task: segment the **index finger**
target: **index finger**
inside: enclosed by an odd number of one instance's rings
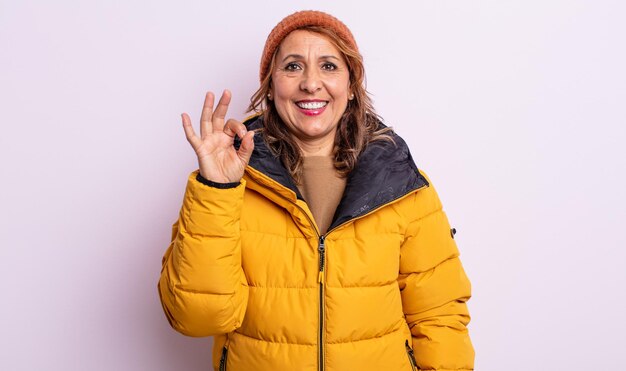
[[[211,119],[213,130],[213,132],[222,132],[224,128],[224,119],[228,109],[231,99],[231,92],[226,89],[223,93],[213,114]]]

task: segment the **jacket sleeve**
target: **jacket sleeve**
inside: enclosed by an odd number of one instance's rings
[[[189,176],[182,207],[178,219],[172,228],[171,242],[163,258],[162,267],[158,288],[163,309],[170,324],[174,329],[185,335],[197,337],[228,333],[241,326],[247,305],[248,293],[248,286],[241,264],[240,220],[245,186],[245,179],[235,188],[220,189],[202,184],[196,179],[197,171]]]
[[[467,328],[470,318],[466,304],[471,295],[470,283],[464,271],[448,220],[435,190],[432,185],[415,193],[411,210],[413,216],[407,228],[401,251],[399,283],[404,313],[412,335],[412,346],[419,370],[473,370],[474,362],[474,350],[470,340]]]

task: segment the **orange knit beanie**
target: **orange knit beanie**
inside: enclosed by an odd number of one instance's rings
[[[260,81],[262,82],[270,71],[268,71],[270,64],[276,50],[284,38],[291,32],[297,29],[309,26],[320,26],[334,31],[344,42],[358,50],[355,40],[351,32],[346,25],[336,18],[331,15],[320,11],[307,10],[294,13],[286,17],[276,25],[268,36],[262,55],[260,67]]]

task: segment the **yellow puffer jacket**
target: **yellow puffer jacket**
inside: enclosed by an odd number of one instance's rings
[[[422,171],[418,171],[403,140],[394,134],[395,144],[381,141],[370,144],[360,157],[356,168],[349,176],[345,192],[328,233],[320,236],[310,211],[284,167],[269,151],[260,135],[255,136],[255,150],[240,185],[225,189],[211,187],[199,182],[195,171],[189,178],[179,219],[173,226],[171,243],[165,254],[158,288],[165,313],[172,327],[188,336],[214,336],[213,363],[215,370],[241,371],[264,370],[322,370],[331,371],[372,370],[473,370],[474,351],[466,327],[470,319],[465,302],[470,298],[470,284],[462,267],[452,231],[434,188]],[[260,116],[245,121],[250,130],[263,125]]]

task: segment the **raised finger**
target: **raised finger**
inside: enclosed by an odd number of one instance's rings
[[[240,137],[238,138],[243,138],[247,131],[245,125],[238,121],[234,119],[229,119],[226,123],[224,127],[224,133],[234,138],[236,134],[238,136]]]
[[[213,114],[214,98],[214,94],[209,91],[205,96],[201,117],[200,124],[200,132],[202,139],[206,135],[212,133],[213,129],[211,123],[211,118]]]
[[[212,122],[213,132],[219,132],[223,131],[224,127],[224,119],[228,109],[231,99],[231,94],[229,90],[224,90],[224,91],[212,116],[211,121]]]
[[[186,137],[188,141],[192,146],[193,149],[196,150],[200,144],[201,140],[196,135],[192,125],[190,117],[185,113],[181,114],[182,118],[183,127]]]

